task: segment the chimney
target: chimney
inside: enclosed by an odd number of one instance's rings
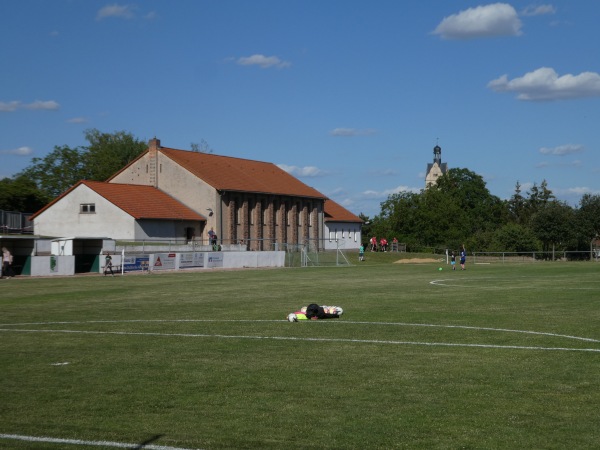
[[[148,182],[150,186],[158,187],[158,165],[157,161],[158,155],[158,151],[160,147],[160,141],[155,137],[149,141],[148,160],[148,164],[146,170],[148,174]]]
[[[149,140],[149,152],[152,157],[156,157],[157,152],[160,147],[161,147],[160,142],[160,140],[155,137],[154,138]]]

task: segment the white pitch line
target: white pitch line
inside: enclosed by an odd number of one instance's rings
[[[0,329],[2,331],[28,333],[57,333],[78,334],[101,335],[143,336],[166,337],[218,338],[225,339],[244,339],[267,340],[305,341],[312,342],[340,342],[374,344],[410,345],[431,346],[462,347],[481,348],[512,349],[555,351],[594,352],[600,353],[600,349],[551,347],[519,346],[498,345],[486,344],[473,344],[451,343],[406,341],[386,340],[374,340],[339,338],[316,338],[280,336],[259,336],[237,335],[207,334],[183,333],[134,332],[112,331],[66,330],[46,330],[24,329]]]
[[[470,281],[474,282],[492,278],[490,277],[483,277],[481,278],[467,280],[458,278],[444,279],[438,279],[430,281],[429,284],[434,286],[455,287],[475,288],[492,289],[501,289],[505,290],[509,289],[516,290],[530,287],[526,286],[511,285],[509,286],[503,285],[499,285],[483,286],[466,283],[466,281]],[[596,286],[590,287],[585,287],[579,286],[575,287],[554,286],[550,287],[546,287],[546,289],[561,290],[561,291],[570,290],[598,290]],[[510,280],[507,279],[508,283],[514,281],[514,279]],[[592,283],[597,283],[596,281],[592,281]]]
[[[600,340],[590,338],[546,332],[538,332],[534,331],[474,326],[433,324],[393,322],[381,322],[337,320],[335,321],[319,321],[317,323],[333,325],[349,325],[353,324],[391,326],[416,327],[463,329],[481,331],[486,331],[527,334],[546,336],[600,343]],[[116,323],[200,323],[237,322],[241,323],[268,322],[274,323],[287,322],[287,320],[263,319],[256,320],[248,319],[134,319],[130,320],[114,320],[80,321],[42,322],[7,324],[0,324],[0,327],[9,326],[55,325],[82,324],[92,324],[99,323],[103,324]],[[0,331],[8,331],[11,329],[6,329],[0,328]],[[307,323],[316,323],[312,321]]]
[[[122,448],[131,449],[139,447],[139,444],[126,443],[106,441],[90,441],[74,439],[66,439],[47,437],[41,437],[21,435],[11,434],[0,434],[0,439],[7,439],[24,441],[29,442],[36,442],[51,443],[75,445],[96,446]],[[197,449],[189,449],[178,447],[166,446],[150,444],[143,446],[143,449],[154,450],[199,450]]]

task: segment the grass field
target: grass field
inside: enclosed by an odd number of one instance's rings
[[[0,280],[0,448],[14,449],[169,448],[235,449],[261,448],[552,449],[598,449],[600,440],[600,265],[596,263],[558,263],[469,265],[467,271],[438,270],[438,264],[394,264],[397,255],[367,253],[367,262],[351,267],[168,273],[109,277],[95,276]],[[343,306],[345,313],[339,320],[288,323],[284,316],[310,302]],[[146,448],[139,444],[154,439]]]

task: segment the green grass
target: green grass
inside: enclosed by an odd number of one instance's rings
[[[257,448],[340,448],[593,449],[600,443],[600,265],[592,263],[558,263],[469,265],[466,272],[437,271],[439,264],[393,264],[399,255],[367,253],[365,263],[349,267],[167,273],[119,277],[83,276],[63,278],[1,280],[0,290],[0,433],[76,440],[139,443],[155,435],[163,435],[154,445],[210,449]],[[287,323],[285,315],[310,302],[339,305],[346,311],[340,320]],[[0,437],[0,448],[26,449],[95,448],[99,447],[20,441]]]

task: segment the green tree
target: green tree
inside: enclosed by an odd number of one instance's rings
[[[112,133],[103,133],[96,129],[90,129],[85,131],[85,138],[89,142],[89,146],[85,148],[83,155],[83,164],[86,170],[86,179],[98,181],[105,181],[136,158],[148,148],[146,143],[137,139],[130,133],[124,131],[120,131]]]
[[[600,195],[584,194],[579,204],[579,207],[576,212],[576,220],[578,227],[578,231],[581,238],[584,242],[585,246],[589,245],[591,252],[592,244],[592,240],[600,238]]]
[[[464,244],[471,248],[482,248],[490,245],[491,232],[508,221],[508,208],[506,203],[490,193],[483,178],[479,175],[467,169],[457,168],[449,170],[439,178],[435,186],[430,187],[427,191],[439,190],[447,196],[444,201],[450,214],[456,219],[455,230],[450,237],[459,241],[452,242],[452,246]],[[456,211],[457,207],[460,212]]]
[[[415,222],[419,204],[421,200],[421,195],[413,192],[401,192],[399,193],[391,194],[388,199],[380,204],[381,208],[381,213],[377,218],[379,223],[385,224],[375,231],[380,235],[383,233],[388,233],[396,237],[402,242],[406,242],[409,236],[415,234]]]
[[[555,250],[563,250],[567,248],[576,235],[573,225],[575,214],[574,210],[564,202],[554,200],[547,203],[543,207],[538,210],[532,218],[532,229],[538,239],[542,242],[544,251],[552,250],[554,260],[554,254]]]
[[[508,202],[508,208],[510,215],[511,220],[517,224],[521,224],[526,223],[525,216],[526,218],[525,209],[525,199],[521,193],[521,186],[518,180],[515,187],[515,193],[513,194]]]
[[[461,226],[467,219],[468,211],[462,208],[458,198],[443,190],[431,187],[423,192],[418,212],[414,221],[414,232],[422,244],[428,247],[443,248],[459,248],[466,236],[465,231]]]
[[[18,176],[13,178],[5,178],[0,181],[0,209],[9,211],[28,212],[32,213],[43,207],[49,200],[37,187],[35,182],[30,178],[23,176]]]
[[[547,185],[547,182],[544,178],[539,187],[535,182],[528,192],[525,201],[523,213],[523,224],[530,220],[533,216],[550,202],[556,199],[555,197]]]
[[[524,252],[539,251],[541,247],[540,243],[535,236],[531,229],[522,225],[515,223],[508,223],[496,230],[493,235],[492,240],[492,245],[490,250],[495,251]]]
[[[56,146],[53,151],[43,158],[33,158],[30,165],[16,176],[22,176],[31,180],[40,192],[42,197],[48,201],[60,195],[73,185],[82,180],[104,181],[137,157],[147,148],[146,143],[138,140],[129,133],[122,131],[110,134],[91,129],[84,133],[90,146],[73,148],[66,146]]]
[[[71,148],[67,146],[56,146],[52,152],[43,158],[33,158],[31,164],[18,175],[28,178],[34,182],[36,186],[43,194],[44,198],[51,199],[63,193],[70,187],[80,180],[86,178],[86,171],[84,153],[86,149],[80,148]]]
[[[410,247],[414,246],[458,249],[463,244],[470,248],[486,248],[491,244],[493,232],[498,226],[508,222],[508,208],[505,202],[490,194],[482,177],[466,169],[451,169],[438,179],[436,184],[418,193],[404,192],[390,195],[387,200],[381,203],[381,214],[375,217],[373,231],[396,237],[402,242],[406,242]]]

